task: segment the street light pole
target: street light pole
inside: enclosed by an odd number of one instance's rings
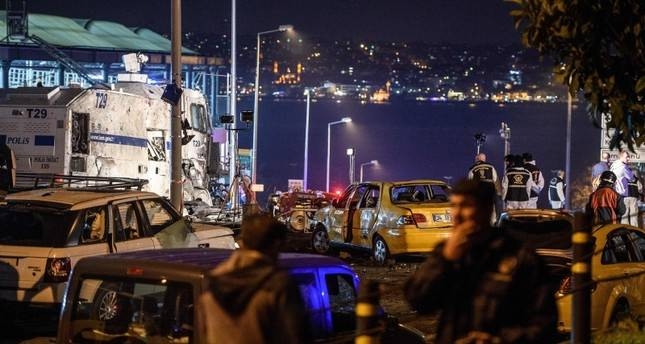
[[[507,123],[503,122],[501,124],[501,128],[499,131],[499,133],[502,139],[504,139],[505,144],[504,147],[504,154],[505,158],[509,153],[510,155],[510,148],[511,130]]]
[[[304,191],[308,191],[308,182],[307,184],[308,176],[308,151],[309,131],[310,109],[310,101],[311,97],[310,95],[311,91],[308,87],[305,91],[306,97],[306,115],[305,134],[304,157],[303,185]]]
[[[352,121],[350,117],[345,117],[340,120],[328,123],[327,140],[327,150],[326,173],[326,187],[325,191],[329,193],[330,171],[330,156],[331,134],[331,126],[339,124],[348,123]]]
[[[354,184],[355,158],[356,152],[354,148],[347,148],[346,153],[349,158],[349,180],[350,184]]]
[[[281,32],[293,29],[292,25],[280,25],[277,29],[265,31],[257,33],[256,50],[256,70],[254,90],[254,110],[253,133],[253,138],[251,156],[251,174],[252,184],[256,184],[257,178],[257,151],[259,111],[259,89],[260,63],[261,35],[277,32]]]
[[[379,164],[377,160],[371,160],[371,161],[364,163],[363,162],[360,166],[359,182],[363,182],[363,170],[364,166],[375,165]]]
[[[171,115],[171,178],[170,197],[172,205],[181,215],[183,207],[183,191],[182,180],[181,157],[181,97],[176,104],[172,104]],[[172,82],[177,89],[182,87],[181,43],[181,0],[172,0],[171,7],[171,27],[171,56]]]

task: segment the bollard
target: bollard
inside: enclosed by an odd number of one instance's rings
[[[380,343],[380,337],[382,330],[379,319],[379,283],[373,280],[365,280],[360,286],[355,312],[356,312],[356,331],[355,344],[376,344]]]
[[[591,333],[590,327],[591,323],[590,313],[591,301],[591,266],[592,246],[591,225],[587,216],[581,212],[574,213],[574,228],[572,236],[573,252],[573,262],[571,267],[572,277],[573,300],[572,305],[572,331],[571,342],[575,344],[585,344],[590,343]]]

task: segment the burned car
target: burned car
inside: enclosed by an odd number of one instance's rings
[[[175,247],[201,247],[236,248],[233,233],[229,228],[198,223],[191,223],[181,216],[166,199],[154,193],[134,190],[105,190],[70,188],[45,188],[8,194],[0,208],[0,303],[5,311],[1,317],[10,322],[16,307],[39,307],[58,311],[72,269],[80,258],[90,256],[147,249],[157,249]]]
[[[395,255],[430,252],[438,242],[448,237],[452,229],[448,196],[451,190],[446,183],[436,180],[412,180],[410,181],[386,182],[377,181],[352,184],[346,189],[339,199],[334,200],[331,204],[317,211],[311,224],[313,250],[323,255],[339,248],[361,249],[370,251],[375,262],[382,264]]]

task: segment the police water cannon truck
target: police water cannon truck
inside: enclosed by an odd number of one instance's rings
[[[140,55],[130,54],[124,57],[127,73],[119,74],[116,83],[103,87],[82,88],[78,87],[24,87],[0,90],[0,144],[6,144],[15,154],[17,172],[72,175],[78,176],[122,177],[148,179],[144,189],[166,196],[170,195],[171,162],[171,106],[162,99],[164,87],[147,83],[147,76],[138,73],[140,63],[146,60]],[[181,94],[182,132],[182,157],[184,196],[184,202],[201,201],[208,205],[212,202],[208,190],[208,168],[211,145],[211,127],[205,97],[198,91],[185,88]]]

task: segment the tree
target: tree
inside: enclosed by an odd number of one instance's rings
[[[505,0],[519,5],[509,14],[514,18],[516,29],[522,33],[522,42],[525,46],[536,49],[544,56],[549,56],[555,61],[554,74],[557,81],[567,86],[571,95],[576,95],[578,91],[583,91],[584,96],[589,103],[588,114],[597,127],[603,118],[607,121],[607,127],[616,129],[611,141],[611,148],[620,148],[625,145],[631,150],[645,143],[645,34],[645,1],[636,0]]]

